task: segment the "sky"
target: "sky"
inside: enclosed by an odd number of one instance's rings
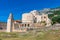
[[[59,7],[60,5],[60,0],[0,0],[0,21],[5,22],[7,22],[8,17],[10,13],[12,13],[14,18],[14,20],[21,20],[22,18],[22,14],[25,13],[29,12],[33,10],[40,10],[46,8],[52,8]]]

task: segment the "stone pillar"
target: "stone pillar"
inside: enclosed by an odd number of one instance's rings
[[[11,13],[10,14],[7,21],[7,28],[6,32],[12,32],[12,25],[13,17]]]

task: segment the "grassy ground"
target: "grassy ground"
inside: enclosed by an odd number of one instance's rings
[[[25,33],[9,33],[1,32],[0,35],[0,40],[60,40],[60,31],[54,30],[56,31],[50,31],[52,30],[46,32],[44,31],[36,32],[32,31]]]

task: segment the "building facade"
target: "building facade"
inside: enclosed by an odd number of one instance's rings
[[[46,24],[46,26],[50,26],[51,25],[51,21],[48,17],[48,14],[41,13],[43,14],[39,15],[40,13],[36,10],[34,10],[29,13],[25,13],[27,14],[24,13],[22,16],[22,23],[38,23],[45,22]]]
[[[48,17],[48,14],[43,14],[45,13],[39,14],[41,13],[36,10],[34,10],[32,11],[31,12],[22,14],[22,20],[15,20],[13,19],[13,15],[11,13],[9,16],[7,22],[6,32],[25,32],[32,29],[37,28],[38,28],[42,27],[47,26],[47,27],[51,25],[51,21]]]

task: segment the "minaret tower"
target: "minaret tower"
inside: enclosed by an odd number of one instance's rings
[[[13,16],[11,12],[10,14],[7,21],[7,28],[6,32],[12,32],[12,26]]]

